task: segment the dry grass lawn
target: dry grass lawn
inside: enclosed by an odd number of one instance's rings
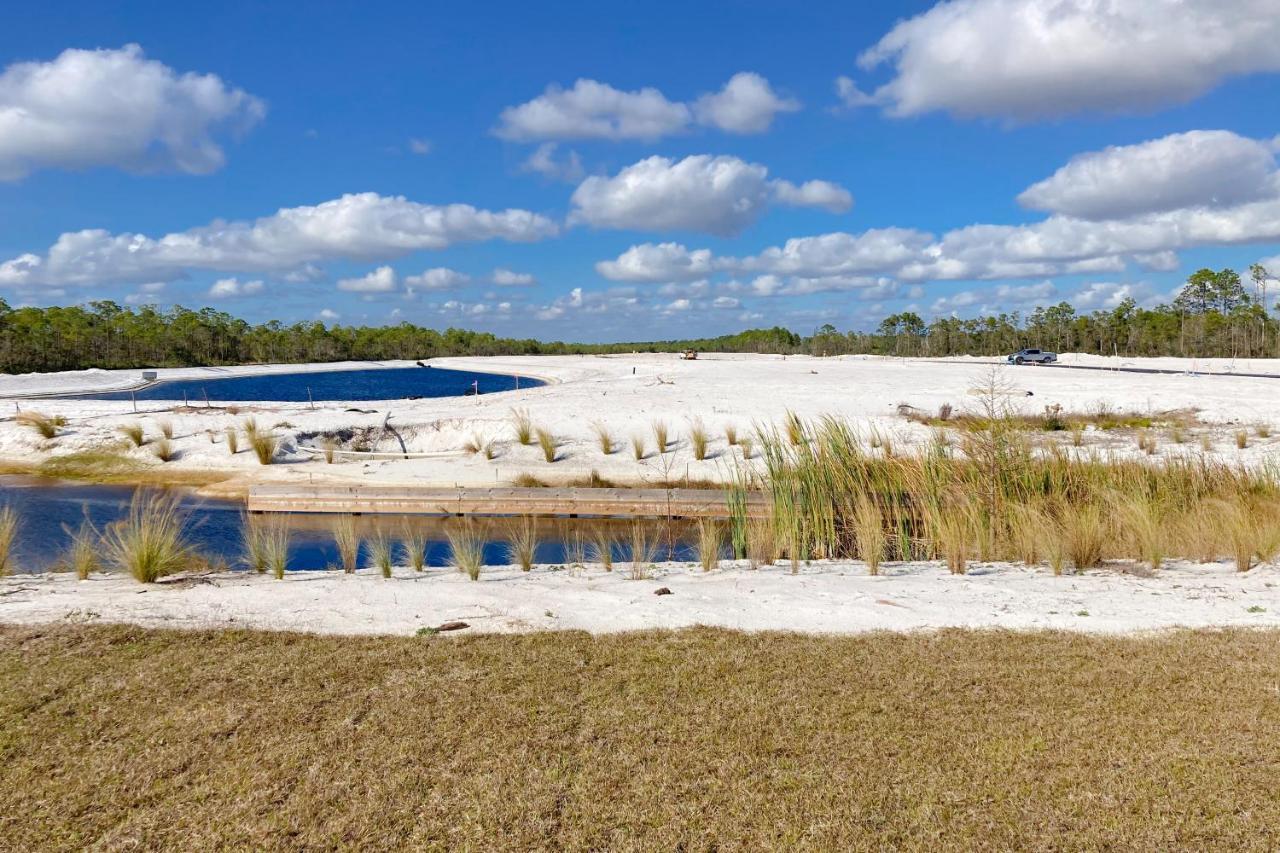
[[[240,848],[595,849],[1010,849],[1275,849],[1280,843],[1280,632],[1185,632],[1145,639],[1105,639],[1075,635],[972,632],[830,638],[704,630],[591,637],[584,634],[353,639],[245,632],[170,633],[129,627],[0,628],[0,847],[8,849]]]

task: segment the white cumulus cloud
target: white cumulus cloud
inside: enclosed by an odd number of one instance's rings
[[[891,64],[894,77],[873,94],[893,115],[906,116],[941,110],[960,116],[995,116],[1022,122],[1083,112],[1146,110],[1193,99],[1233,76],[1280,70],[1280,10],[1274,0],[949,0],[898,24],[858,60],[864,70]]]
[[[728,156],[693,155],[677,162],[656,155],[633,164],[612,177],[592,176],[583,181],[573,194],[570,221],[605,228],[658,231],[687,230],[732,236],[754,222],[774,199],[790,204],[845,209],[852,199],[847,192],[828,182],[814,181],[799,187],[787,182],[769,180],[767,167]]]
[[[504,268],[496,268],[491,275],[491,280],[495,285],[504,286],[530,286],[536,283],[536,277],[529,273],[523,273]]]
[[[180,73],[159,62],[146,59],[140,46],[131,44],[116,50],[68,49],[49,62],[16,62],[0,73],[0,180],[17,180],[41,168],[80,169],[109,166],[133,172],[180,172],[202,175],[218,170],[226,160],[218,136],[243,132],[261,120],[267,110],[263,101],[211,74]]]
[[[653,141],[687,131],[696,124],[736,134],[755,134],[768,130],[777,114],[801,109],[798,101],[779,96],[765,78],[755,72],[739,72],[718,91],[704,94],[689,103],[669,99],[659,90],[650,86],[629,92],[592,79],[578,79],[569,90],[553,84],[532,100],[502,110],[494,133],[502,139],[521,142],[580,139]]]
[[[440,291],[454,289],[465,286],[470,280],[470,276],[460,272],[444,267],[438,267],[425,270],[420,274],[404,277],[404,285],[411,294],[419,290],[428,291]]]
[[[214,282],[208,292],[208,296],[215,299],[234,298],[258,294],[264,290],[264,283],[260,280],[254,280],[242,282],[235,278],[224,278]],[[145,292],[153,292],[155,282],[149,285],[144,285],[139,289]]]
[[[1026,207],[1087,219],[1113,219],[1198,206],[1227,207],[1277,194],[1277,180],[1274,143],[1257,141],[1223,130],[1195,130],[1133,145],[1113,147],[1076,156],[1050,177],[1031,186],[1017,198]]]
[[[438,206],[370,193],[348,195],[317,205],[282,209],[272,215],[251,221],[214,221],[208,225],[155,238],[133,233],[114,234],[97,229],[63,233],[43,256],[29,253],[0,263],[0,285],[19,286],[43,285],[54,286],[179,279],[189,270],[210,270],[222,272],[286,272],[309,277],[308,265],[335,259],[374,261],[388,259],[421,250],[440,250],[456,243],[498,239],[523,242],[539,240],[557,234],[557,225],[546,217],[523,210],[488,211],[461,204]]]
[[[337,283],[337,289],[348,292],[371,294],[392,292],[398,288],[398,277],[395,271],[389,266],[382,266],[361,277],[340,279]]]
[[[702,95],[693,103],[693,112],[699,123],[737,134],[755,134],[767,131],[778,113],[798,111],[801,107],[799,101],[778,96],[765,78],[755,72],[740,72],[732,77],[719,92]]]
[[[581,139],[629,139],[652,140],[683,130],[689,123],[691,115],[686,105],[669,101],[658,89],[646,88],[629,92],[589,79],[580,79],[568,90],[552,84],[538,98],[502,111],[496,133],[499,137],[514,141]]]

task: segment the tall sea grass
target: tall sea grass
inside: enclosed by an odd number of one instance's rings
[[[12,506],[7,505],[0,508],[0,577],[7,576],[12,573],[12,559],[13,549],[19,528],[19,516]]]
[[[1204,559],[1221,549],[1243,553],[1246,536],[1280,501],[1280,468],[1234,466],[1206,456],[1128,457],[1095,451],[1083,457],[1057,444],[1038,450],[1004,422],[997,407],[983,426],[967,433],[956,452],[887,456],[868,452],[847,422],[826,417],[806,430],[805,440],[796,445],[786,429],[759,428],[761,479],[769,504],[775,543],[794,562],[815,558],[856,559],[862,552],[857,539],[871,528],[864,499],[872,501],[882,516],[885,559],[943,558],[953,571],[963,571],[970,559],[1000,559],[1088,568],[1108,559],[1138,560],[1156,568],[1171,556]],[[1212,534],[1208,518],[1220,529],[1235,528],[1238,547]],[[732,508],[734,486],[726,492]]]
[[[510,524],[506,533],[506,544],[507,558],[512,565],[517,565],[525,572],[529,572],[534,564],[538,542],[537,530],[533,518],[528,515]]]
[[[404,558],[407,564],[416,572],[424,571],[426,563],[427,536],[422,530],[406,522],[402,529],[400,540]]]
[[[446,538],[449,543],[451,564],[474,581],[479,579],[484,563],[483,553],[484,537],[470,520],[446,527]]]
[[[132,497],[128,516],[107,526],[103,538],[103,550],[111,564],[143,583],[152,583],[164,576],[178,572],[188,567],[194,554],[186,536],[185,519],[177,494],[139,490]]]
[[[357,569],[360,540],[353,517],[349,515],[342,515],[335,521],[333,528],[333,535],[338,553],[341,566],[345,573],[354,573]]]

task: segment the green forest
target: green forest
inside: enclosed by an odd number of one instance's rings
[[[1111,309],[1080,313],[1066,301],[1024,314],[1014,312],[964,319],[945,317],[926,322],[913,311],[886,316],[873,331],[840,331],[828,324],[805,336],[778,326],[705,339],[591,344],[500,338],[488,333],[451,328],[440,331],[406,323],[381,327],[331,325],[315,322],[253,324],[214,309],[123,307],[111,301],[94,301],[82,306],[13,308],[0,298],[0,372],[12,373],[97,368],[125,368],[351,360],[418,359],[456,355],[547,354],[674,351],[806,353],[828,355],[864,353],[905,356],[998,355],[1029,346],[1057,351],[1134,356],[1183,356],[1280,357],[1280,324],[1267,308],[1267,272],[1256,265],[1250,270],[1251,288],[1232,269],[1196,271],[1171,303],[1144,309],[1128,299]]]

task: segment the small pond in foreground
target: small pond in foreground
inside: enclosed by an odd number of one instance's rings
[[[133,398],[140,400],[243,402],[367,401],[460,396],[477,390],[481,394],[535,387],[545,384],[541,380],[510,375],[444,369],[428,367],[380,368],[265,374],[160,381],[133,391],[106,391],[66,395],[70,399],[126,400]]]
[[[127,515],[134,490],[133,486],[88,484],[21,476],[0,475],[0,504],[12,507],[21,519],[11,566],[17,572],[44,571],[63,560],[71,535],[86,518],[99,530]],[[230,568],[241,568],[242,533],[246,518],[242,502],[200,498],[188,491],[179,491],[187,520],[188,537],[198,552],[216,564],[224,561]],[[585,547],[597,531],[612,537],[615,559],[625,560],[632,522],[622,519],[538,519],[537,563],[563,564],[579,542]],[[287,514],[255,517],[284,519],[290,530],[289,569],[294,570],[324,570],[340,562],[331,531],[338,516],[329,514]],[[395,541],[408,524],[428,537],[427,557],[429,566],[448,566],[449,550],[445,534],[446,526],[460,524],[460,519],[436,516],[369,515],[356,518],[357,528],[364,538],[382,530]],[[654,560],[693,560],[692,531],[687,523],[666,524],[655,521],[647,524],[649,538],[656,542]],[[509,565],[504,538],[517,519],[489,517],[473,520],[486,539],[484,554],[486,565]],[[362,544],[360,566],[368,564],[366,550]],[[404,562],[397,548],[397,562]]]

